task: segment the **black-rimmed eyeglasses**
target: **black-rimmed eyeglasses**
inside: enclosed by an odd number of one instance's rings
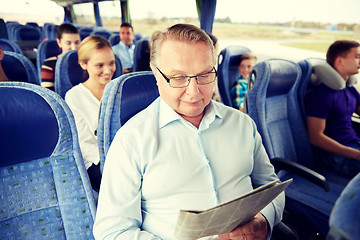
[[[196,75],[192,76],[177,76],[169,78],[163,73],[162,73],[160,69],[156,67],[156,68],[169,84],[171,87],[176,88],[181,88],[186,87],[189,85],[190,81],[191,78],[195,78],[197,84],[201,85],[205,85],[214,82],[217,76],[217,72],[215,68],[216,67],[213,67],[213,71]]]

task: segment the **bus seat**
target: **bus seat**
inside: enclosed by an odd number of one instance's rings
[[[15,40],[18,41],[43,41],[42,32],[39,28],[36,28],[34,27],[21,25],[15,28],[15,30],[14,35],[15,33]]]
[[[228,106],[233,107],[231,95],[231,88],[234,84],[240,75],[238,68],[240,57],[245,53],[252,52],[249,48],[241,46],[230,46],[223,49],[220,53],[218,59],[218,84],[219,92],[221,99],[224,104]]]
[[[52,23],[45,23],[43,27],[43,34],[45,39],[50,40],[56,40],[57,36],[57,28],[58,26]]]
[[[94,28],[92,32],[91,31],[90,35],[98,35],[105,38],[105,39],[109,40],[110,37],[112,33],[108,30],[104,28]]]
[[[33,84],[18,82],[0,82],[0,138],[0,149],[1,153],[0,168],[0,210],[1,214],[0,223],[1,239],[94,239],[92,232],[96,208],[91,186],[81,154],[73,115],[63,99],[53,92],[49,90]]]
[[[38,78],[37,72],[33,64],[28,58],[21,54],[13,52],[8,51],[4,51],[4,57],[2,61],[1,62],[3,69],[6,75],[9,79],[11,81],[17,81],[33,83],[33,84],[40,85],[40,82]]]
[[[41,68],[44,62],[47,58],[59,55],[61,52],[61,50],[58,45],[56,41],[57,40],[45,40],[47,41],[43,41],[39,44],[37,48],[38,50],[36,54],[36,61],[37,71],[40,82],[41,82]]]
[[[286,208],[290,215],[296,216],[299,225],[303,225],[300,221],[305,221],[309,223],[306,230],[312,229],[324,235],[328,232],[328,221],[332,207],[343,189],[349,180],[343,177],[331,173],[326,170],[315,166],[311,145],[308,138],[307,133],[299,107],[298,100],[298,88],[301,76],[301,70],[298,64],[290,61],[279,59],[270,59],[256,64],[253,68],[253,73],[255,77],[255,83],[252,89],[248,92],[247,99],[248,114],[252,117],[255,122],[262,137],[265,148],[281,180],[292,178],[294,179],[293,183],[285,190],[286,198]]]
[[[8,34],[9,40],[13,40],[12,41],[16,40],[15,37],[15,29],[19,26],[21,26],[18,22],[14,21],[6,21],[6,23]]]
[[[64,98],[67,91],[76,85],[83,82],[88,79],[88,75],[81,67],[78,62],[78,57],[77,50],[71,50],[63,54],[59,57],[56,63],[54,83],[55,91],[57,93]],[[122,73],[122,66],[119,58],[115,54],[116,70],[113,76],[113,79],[121,75]]]
[[[150,64],[150,52],[149,41],[149,37],[143,37],[143,38],[137,41],[136,40],[134,51],[134,62],[133,71],[151,71]]]
[[[125,74],[107,84],[104,91],[101,103],[99,122],[97,134],[100,156],[100,163],[101,173],[104,165],[105,158],[111,143],[118,129],[130,118],[137,113],[145,108],[159,96],[156,80],[152,72],[148,71],[136,72],[128,74]]]
[[[19,45],[12,41],[7,39],[0,39],[0,46],[2,47],[3,51],[9,51],[18,53],[22,55],[23,55],[23,53]]]
[[[78,29],[81,41],[88,36],[90,36],[90,35],[93,30],[93,28],[89,27],[78,27]]]
[[[7,28],[5,21],[1,18],[0,19],[0,39],[9,39]]]
[[[342,192],[340,196],[337,200],[333,209],[331,213],[329,222],[330,230],[327,236],[327,240],[351,240],[360,239],[360,229],[359,225],[360,221],[360,182],[360,172],[349,182]]]
[[[302,74],[301,77],[299,84],[298,92],[298,100],[301,113],[303,120],[306,126],[305,100],[305,97],[311,89],[311,79],[314,75],[314,68],[312,68],[316,65],[321,64],[326,62],[326,60],[321,58],[308,58],[298,62],[299,65],[301,69]]]
[[[120,41],[120,37],[118,33],[112,33],[109,38],[109,41],[111,44],[113,46],[119,43]]]
[[[135,36],[134,41],[135,44],[136,42],[137,41],[143,38],[143,35],[142,34],[138,32],[134,32]]]

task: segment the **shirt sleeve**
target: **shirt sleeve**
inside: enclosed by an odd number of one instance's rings
[[[92,164],[98,165],[100,159],[98,145],[96,136],[94,138],[95,132],[90,129],[84,118],[86,117],[81,112],[76,106],[73,102],[77,100],[71,95],[66,94],[65,99],[71,110],[74,116],[76,125],[81,153],[87,170]]]
[[[263,145],[261,137],[257,130],[254,122],[253,122],[255,144],[254,153],[254,169],[251,175],[252,182],[255,188],[265,184],[274,180],[278,178],[275,173],[274,168],[270,161]],[[261,210],[261,212],[268,222],[270,227],[268,231],[267,239],[270,239],[271,237],[273,227],[281,221],[285,205],[285,195],[283,191],[269,204],[265,208]]]
[[[141,167],[138,160],[138,154],[132,147],[130,142],[126,141],[125,137],[118,132],[111,146],[107,155],[103,173],[96,218],[93,229],[94,235],[96,239],[122,239],[126,240],[130,239],[135,240],[157,240],[161,239],[152,234],[141,229],[142,220],[141,197],[142,173]]]
[[[55,70],[56,58],[52,59],[49,59],[44,61],[44,63],[41,68],[41,86],[44,87],[45,87],[53,91],[54,91],[54,74]]]

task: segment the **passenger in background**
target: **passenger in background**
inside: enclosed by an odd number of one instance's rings
[[[80,36],[76,27],[68,23],[64,23],[57,28],[57,38],[56,40],[58,45],[62,52],[58,56],[54,56],[46,59],[43,64],[41,70],[41,86],[42,86],[54,91],[54,75],[56,63],[57,59],[63,54],[71,50],[78,49],[81,41]]]
[[[86,81],[75,86],[66,93],[65,100],[71,109],[74,115],[80,144],[81,151],[93,189],[97,191],[99,190],[101,178],[100,167],[99,161],[100,161],[96,132],[98,125],[98,119],[100,107],[100,101],[106,84],[111,80],[113,75],[116,70],[115,59],[111,44],[104,38],[96,35],[92,35],[83,40],[78,51],[78,55],[79,63],[83,70],[88,72],[89,77]]]
[[[354,86],[348,86],[341,90],[335,90],[328,88],[325,84],[321,84],[312,90],[306,98],[306,106],[308,133],[311,143],[315,146],[319,148],[319,155],[323,163],[335,172],[346,176],[353,177],[360,172],[360,138],[352,127],[352,123],[351,118],[354,112],[360,115],[360,96]],[[346,83],[350,76],[358,73],[360,66],[360,50],[359,43],[355,41],[340,40],[335,42],[329,47],[326,57],[328,63],[338,72]]]
[[[240,74],[240,76],[236,81],[234,85],[231,89],[231,95],[234,107],[235,107],[243,111],[243,103],[246,95],[249,89],[249,85],[253,84],[254,80],[250,75],[253,66],[256,62],[257,61],[257,57],[251,53],[248,53],[244,54],[240,57],[240,61],[238,67]]]
[[[4,57],[4,53],[2,48],[0,45],[0,82],[2,82],[9,81],[9,80],[4,71],[3,70],[1,63],[1,61],[2,61]]]
[[[121,62],[123,69],[123,73],[128,73],[133,71],[134,57],[134,51],[135,47],[134,40],[135,36],[133,28],[131,24],[129,23],[122,23],[121,25],[119,34],[120,38],[120,42],[112,47],[115,54],[116,55],[118,56]]]
[[[106,156],[98,205],[94,227],[94,235],[96,239],[123,239],[127,240],[154,239],[174,239],[175,226],[180,209],[206,209],[231,200],[257,187],[277,179],[254,123],[248,115],[211,100],[216,74],[216,55],[212,41],[202,29],[188,24],[176,24],[154,38],[151,52],[150,65],[156,79],[160,96],[144,110],[133,117],[122,126],[117,133]],[[248,223],[238,227],[232,233],[218,235],[222,239],[270,239],[272,227],[281,220],[285,201],[284,192],[262,210]],[[224,142],[228,135],[234,136]]]

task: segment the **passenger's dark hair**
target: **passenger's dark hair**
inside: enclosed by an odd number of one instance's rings
[[[347,40],[337,40],[329,47],[327,51],[326,58],[327,62],[333,67],[334,67],[334,64],[337,57],[342,56],[346,56],[352,48],[357,47],[359,47],[359,43],[357,41]]]
[[[125,22],[123,23],[122,23],[120,28],[123,27],[127,27],[131,28],[134,33],[134,30],[131,24],[126,22]]]
[[[57,29],[57,39],[61,39],[63,34],[66,33],[73,34],[77,34],[79,33],[77,28],[71,24],[69,23],[64,23],[60,25]]]

